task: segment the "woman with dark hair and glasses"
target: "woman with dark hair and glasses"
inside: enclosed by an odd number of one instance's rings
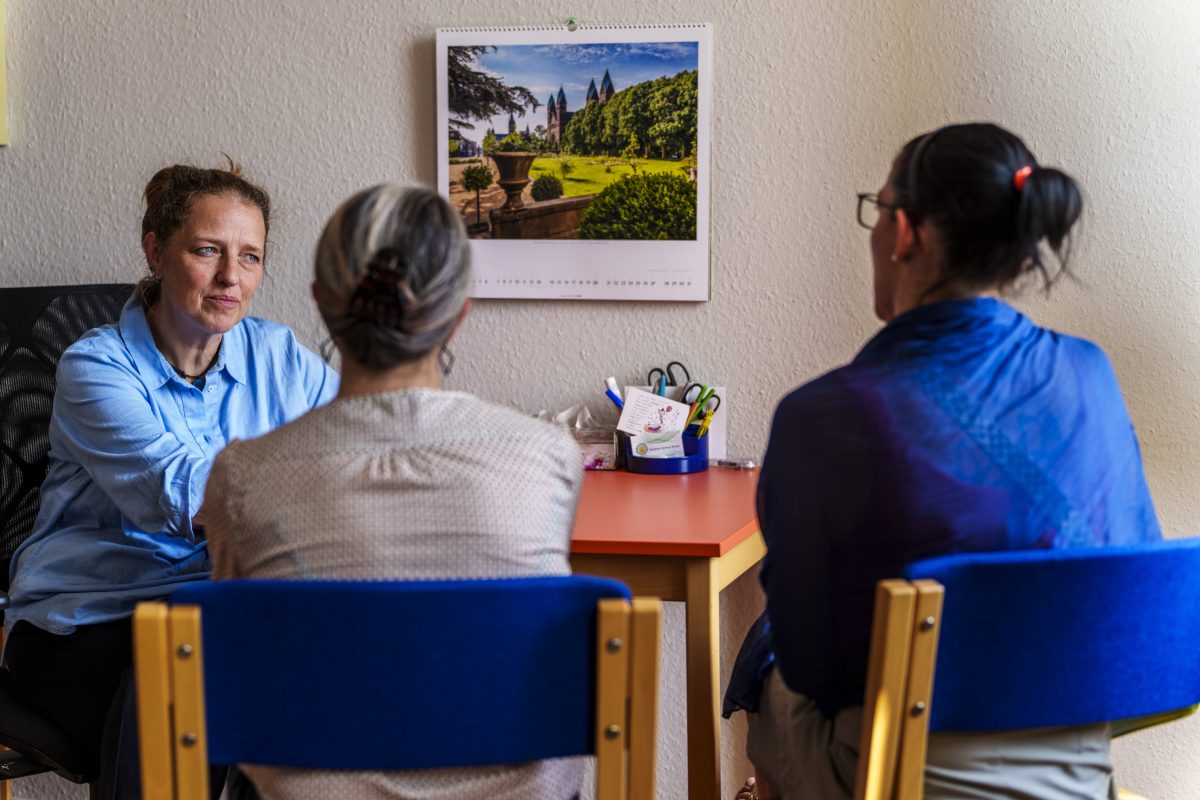
[[[726,696],[725,712],[750,711],[747,750],[757,772],[738,797],[849,798],[854,788],[875,585],[917,559],[957,552],[1122,545],[1161,538],[1136,440],[1113,369],[1104,353],[1090,342],[1039,327],[1000,298],[1028,282],[1049,286],[1068,269],[1069,236],[1082,211],[1082,198],[1074,179],[1058,169],[1040,166],[1020,138],[992,124],[964,124],[921,135],[904,145],[879,193],[859,195],[858,222],[869,229],[876,315],[887,324],[851,361],[784,397],[774,418],[758,490],[758,517],[768,546],[761,577],[768,609],[746,638]],[[936,733],[929,738],[926,798],[1106,798],[1114,795],[1107,724],[1093,726],[979,734]]]
[[[284,578],[361,580],[487,578],[569,574],[569,542],[582,478],[582,454],[566,430],[465,393],[443,389],[442,379],[450,364],[447,345],[469,310],[469,244],[459,216],[440,195],[425,189],[382,185],[352,195],[332,216],[318,242],[313,293],[341,360],[341,384],[335,401],[266,436],[229,445],[216,460],[208,487],[208,531],[214,578]],[[247,766],[243,769],[262,798],[410,798],[414,797],[566,800],[579,793],[583,770],[580,759],[569,758],[506,766],[374,773],[328,772]],[[233,796],[246,797],[241,782]]]

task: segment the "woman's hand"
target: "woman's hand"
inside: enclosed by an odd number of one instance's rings
[[[760,800],[756,787],[756,779],[752,776],[747,779],[745,783],[736,796],[736,800]]]

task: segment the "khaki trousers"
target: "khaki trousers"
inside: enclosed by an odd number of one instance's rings
[[[979,733],[942,732],[929,736],[925,791],[925,800],[1115,800],[1116,792],[1109,753],[1110,727],[1104,724],[1077,727]],[[849,800],[853,795],[862,718],[862,707],[845,708],[831,720],[823,715],[813,701],[788,689],[774,669],[765,680],[758,713],[749,714],[747,752],[758,774],[776,787],[784,800]]]

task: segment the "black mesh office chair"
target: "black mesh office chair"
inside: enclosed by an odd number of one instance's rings
[[[48,468],[48,435],[57,365],[63,351],[89,329],[117,320],[134,287],[126,283],[77,286],[0,288],[0,522],[0,589],[8,590],[9,566],[14,550],[29,536],[40,505],[39,489]],[[51,770],[78,784],[95,780],[98,765],[90,764],[66,734],[27,705],[19,697],[6,670],[0,669],[0,743],[12,750],[0,753],[0,781]],[[8,604],[7,594],[0,594],[0,610]]]

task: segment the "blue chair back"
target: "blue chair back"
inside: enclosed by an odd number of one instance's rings
[[[257,763],[296,767],[378,770],[499,764],[593,753],[597,602],[604,598],[630,599],[628,588],[615,581],[584,576],[549,578],[389,583],[268,581],[197,582],[174,592],[169,603],[200,605],[209,762],[221,764]]]
[[[1117,548],[1001,552],[947,556],[918,562],[905,569],[905,579],[934,579],[946,587],[931,706],[930,730],[1000,730],[1090,723],[1160,713],[1200,702],[1200,538]]]

